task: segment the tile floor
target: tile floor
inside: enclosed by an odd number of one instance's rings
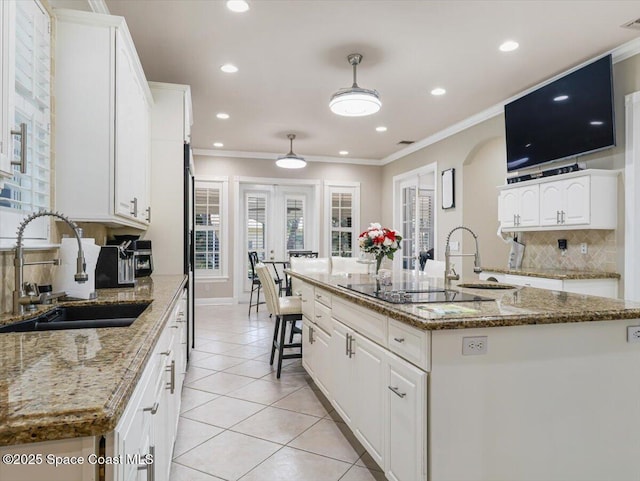
[[[285,360],[280,381],[276,377],[274,367],[269,365],[270,343],[273,333],[273,322],[262,305],[258,315],[247,316],[247,304],[230,306],[197,306],[196,348],[192,353],[183,391],[181,413],[171,472],[171,481],[206,481],[227,480],[260,481],[380,481],[387,479],[368,455],[303,369],[300,359]]]

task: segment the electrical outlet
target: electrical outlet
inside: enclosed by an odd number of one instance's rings
[[[488,340],[487,336],[478,336],[476,337],[463,337],[462,350],[462,355],[482,355],[487,353],[488,347]]]
[[[639,343],[640,341],[640,326],[630,326],[628,327],[627,328],[627,341],[630,343]]]
[[[459,241],[450,241],[449,246],[450,244],[450,250],[454,252],[458,252],[460,248],[460,244]]]
[[[587,254],[588,250],[588,246],[586,242],[584,242],[580,244],[580,250],[581,254]]]

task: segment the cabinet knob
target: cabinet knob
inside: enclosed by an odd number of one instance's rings
[[[400,338],[394,337],[393,340],[399,343],[402,343],[406,340],[404,338]]]
[[[143,408],[144,413],[145,412],[149,412],[153,415],[155,415],[157,412],[159,408],[159,403],[157,402],[155,402],[152,407],[147,408]]]

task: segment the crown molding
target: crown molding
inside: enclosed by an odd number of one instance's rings
[[[407,156],[415,152],[497,116],[503,114],[505,105],[566,75],[584,66],[605,55],[611,54],[614,64],[625,60],[640,53],[640,38],[636,38],[609,51],[588,60],[515,95],[463,120],[412,144],[381,159],[371,159],[336,157],[318,156],[304,156],[305,160],[312,162],[317,162],[382,166]],[[203,149],[194,149],[193,154],[198,155],[212,157],[243,158],[251,159],[276,160],[281,154],[258,152],[230,151]]]
[[[503,113],[505,105],[566,75],[606,55],[611,54],[613,64],[623,61],[640,53],[640,38],[636,38],[611,50],[590,59],[557,75],[546,80],[472,116],[457,123],[390,155],[381,160],[381,165],[385,165],[408,155],[487,120]]]
[[[279,153],[255,152],[202,149],[193,148],[193,154],[202,156],[213,157],[235,158],[256,159],[269,160],[274,161],[283,154]],[[377,159],[355,158],[320,156],[311,156],[305,155],[304,158],[307,162],[351,164],[381,166],[382,162]]]

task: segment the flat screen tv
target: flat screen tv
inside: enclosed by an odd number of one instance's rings
[[[608,55],[542,87],[510,103],[505,106],[505,118],[507,161],[507,171],[522,170],[545,163],[565,159],[615,146],[615,137],[611,55]]]

